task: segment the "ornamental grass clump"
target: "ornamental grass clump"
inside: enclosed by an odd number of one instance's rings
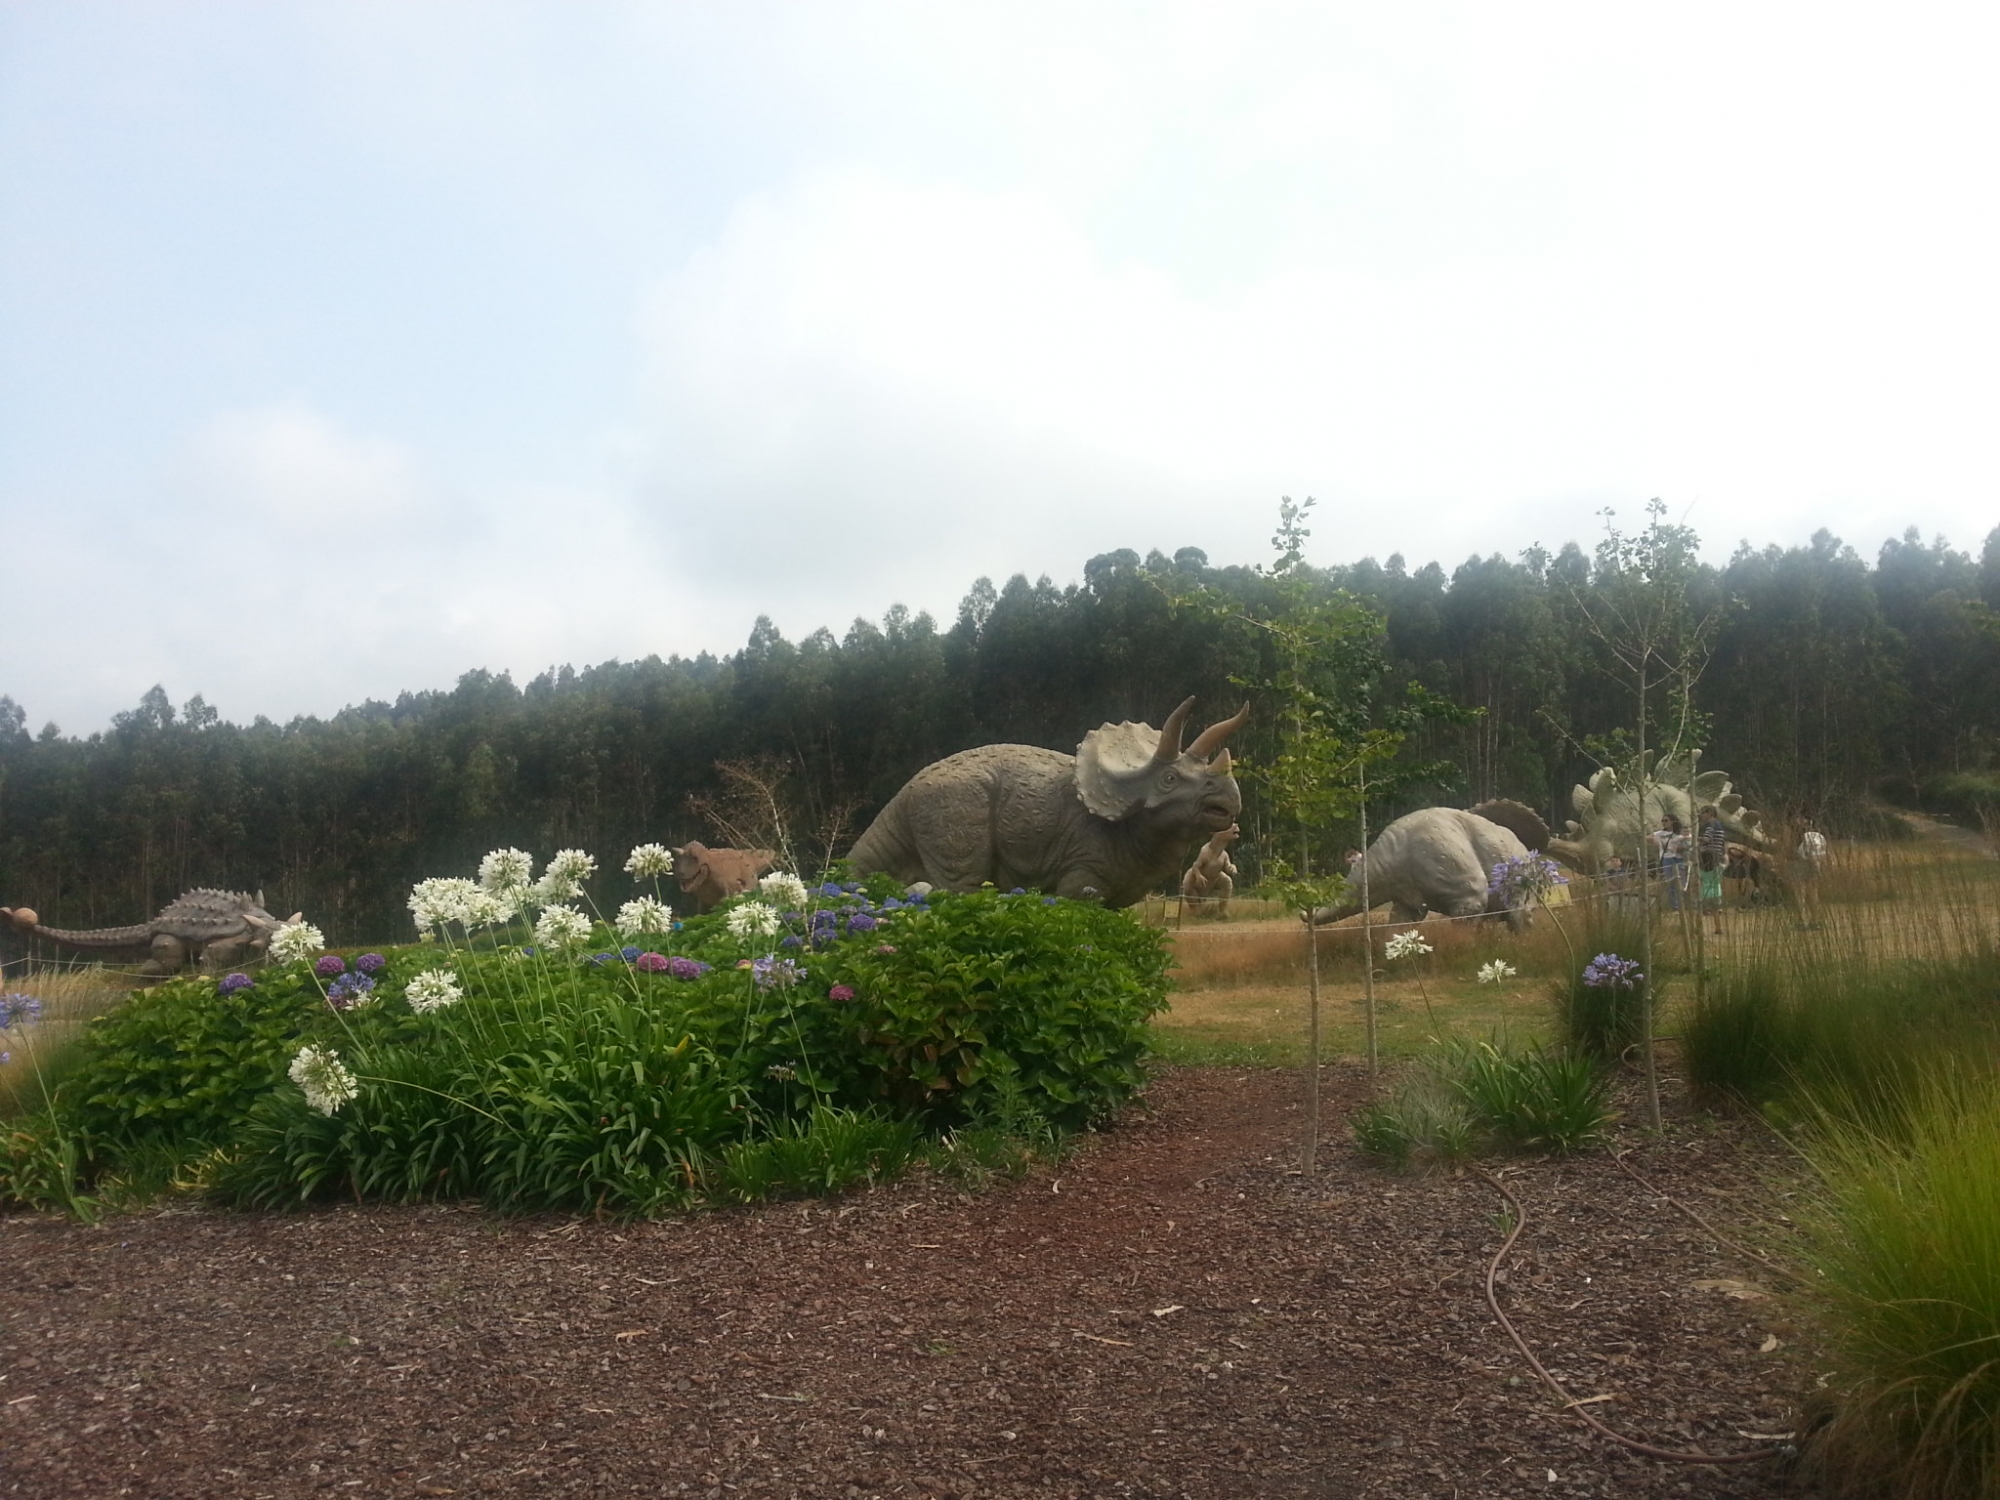
[[[1805,1449],[1807,1463],[1831,1492],[1937,1500],[2000,1495],[2000,1084],[1990,1072],[1940,1067],[1918,1084],[1893,1134],[1848,1113],[1819,1112],[1804,1148],[1823,1182],[1818,1206],[1800,1215],[1811,1276],[1800,1296],[1818,1324],[1832,1366]]]
[[[1395,1167],[1454,1162],[1491,1150],[1571,1154],[1598,1145],[1611,1118],[1605,1102],[1608,1080],[1589,1059],[1540,1047],[1518,1048],[1496,1041],[1474,1043],[1461,1040],[1443,1043],[1422,1060],[1392,1098],[1368,1104],[1349,1118],[1359,1147]]]

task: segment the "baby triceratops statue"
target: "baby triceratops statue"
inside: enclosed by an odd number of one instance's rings
[[[698,842],[691,842],[674,852],[674,872],[682,890],[699,910],[706,911],[728,898],[748,891],[755,886],[759,877],[775,866],[778,856],[771,850],[712,849]]]
[[[1184,904],[1198,913],[1209,912],[1219,918],[1226,916],[1228,903],[1233,895],[1233,877],[1237,870],[1228,852],[1229,847],[1240,837],[1240,828],[1233,823],[1227,828],[1216,832],[1206,843],[1182,878],[1181,891]]]

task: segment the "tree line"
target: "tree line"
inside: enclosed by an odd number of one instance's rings
[[[1200,697],[1195,723],[1232,711],[1246,681],[1270,681],[1269,640],[1177,603],[1197,586],[1269,614],[1274,580],[1256,567],[1214,567],[1198,548],[1171,555],[1120,550],[1089,559],[1079,583],[977,580],[949,627],[903,609],[789,642],[764,618],[739,652],[560,668],[517,686],[507,675],[471,670],[452,688],[363,703],[328,717],[229,724],[198,697],[177,706],[159,686],[100,734],[30,733],[23,707],[0,696],[0,903],[34,906],[47,922],[82,927],[139,920],[192,884],[261,890],[279,914],[301,908],[340,939],[407,937],[406,890],[426,875],[469,872],[490,847],[587,848],[604,861],[603,895],[623,896],[616,864],[639,841],[782,841],[808,868],[842,850],[913,770],[964,747],[1005,740],[1073,750],[1084,731],[1108,719],[1160,720],[1186,694]],[[1840,820],[1875,796],[1916,802],[1940,788],[1992,784],[2000,722],[2000,527],[1975,556],[1910,531],[1868,560],[1824,530],[1803,547],[1740,548],[1725,566],[1700,568],[1690,606],[1718,614],[1711,656],[1692,693],[1706,765],[1728,770],[1755,806]],[[1588,617],[1608,556],[1575,545],[1410,569],[1401,555],[1315,570],[1329,598],[1344,589],[1376,612],[1392,672],[1477,713],[1424,724],[1405,749],[1413,763],[1445,768],[1370,811],[1373,823],[1415,804],[1513,795],[1561,823],[1571,786],[1624,745],[1632,714]],[[1252,874],[1272,830],[1251,787],[1237,856]],[[1271,714],[1262,712],[1231,746],[1254,762],[1276,751]]]

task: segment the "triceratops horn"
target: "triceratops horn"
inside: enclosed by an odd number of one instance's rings
[[[1230,735],[1247,721],[1250,711],[1250,706],[1246,701],[1236,714],[1229,718],[1209,725],[1188,748],[1188,753],[1199,758],[1208,758],[1221,749]]]
[[[1179,759],[1181,752],[1181,743],[1185,722],[1196,700],[1191,695],[1174,709],[1161,729],[1153,760],[1154,765],[1170,764]]]
[[[1228,750],[1226,746],[1211,763],[1210,768],[1211,773],[1218,776],[1226,776],[1230,774],[1232,761]]]

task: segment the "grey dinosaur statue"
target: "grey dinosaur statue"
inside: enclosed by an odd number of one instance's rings
[[[45,927],[32,909],[0,907],[0,918],[25,934],[107,957],[142,958],[141,973],[172,974],[197,961],[205,968],[233,967],[262,960],[272,934],[285,923],[264,909],[261,896],[203,888],[188,891],[162,909],[150,922],[124,927],[88,930],[70,930]],[[302,920],[297,913],[289,921]]]
[[[1597,874],[1614,853],[1630,864],[1648,831],[1658,828],[1664,814],[1672,813],[1690,833],[1694,832],[1699,808],[1713,804],[1732,841],[1753,849],[1768,845],[1760,814],[1744,807],[1725,772],[1698,770],[1699,752],[1660,761],[1646,779],[1643,809],[1637,791],[1622,784],[1615,770],[1606,766],[1572,791],[1572,806],[1578,817],[1566,823],[1564,836],[1548,841],[1545,852],[1582,873]]]
[[[1529,852],[1516,832],[1475,811],[1433,806],[1415,811],[1388,824],[1368,847],[1365,864],[1369,903],[1389,902],[1396,921],[1418,921],[1431,909],[1448,916],[1503,915],[1517,928],[1528,920],[1527,911],[1508,907],[1488,892],[1493,866]],[[1358,913],[1362,908],[1362,869],[1357,867],[1340,899],[1313,912],[1314,923],[1330,923]]]
[[[1183,876],[1181,884],[1182,899],[1188,908],[1200,913],[1209,913],[1219,918],[1225,916],[1234,891],[1234,876],[1237,870],[1228,852],[1229,848],[1240,836],[1238,825],[1232,824],[1211,836]]]
[[[1212,724],[1183,750],[1182,735],[1194,698],[1177,706],[1160,731],[1139,723],[1106,724],[1084,736],[1075,756],[1038,747],[1004,744],[969,749],[932,764],[911,778],[862,834],[849,856],[856,874],[887,872],[902,881],[967,892],[989,882],[1003,889],[1024,888],[1121,907],[1131,905],[1173,877],[1188,846],[1231,826],[1242,807],[1225,742],[1249,717],[1247,703],[1234,717]]]

